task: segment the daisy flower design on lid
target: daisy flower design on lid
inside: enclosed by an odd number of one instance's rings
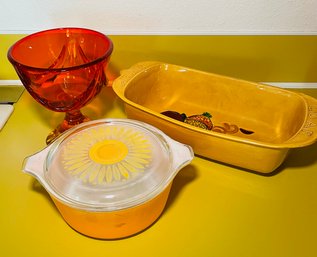
[[[130,127],[114,126],[104,126],[99,128],[93,128],[83,132],[73,137],[68,141],[63,150],[63,162],[64,169],[84,182],[92,184],[101,184],[114,183],[128,180],[135,177],[140,173],[144,172],[151,161],[152,155],[151,145],[148,139],[143,132]]]

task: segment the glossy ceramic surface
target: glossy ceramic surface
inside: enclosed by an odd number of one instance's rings
[[[47,139],[47,144],[56,138],[59,134],[73,126],[89,119],[81,114],[80,109],[88,103],[99,93],[101,89],[107,82],[105,72],[113,47],[111,40],[100,32],[82,28],[58,28],[49,30],[38,32],[25,37],[15,43],[8,51],[8,58],[14,67],[24,86],[32,96],[36,100],[45,107],[51,110],[59,112],[66,112],[65,119],[61,124]]]
[[[317,100],[309,96],[270,86],[209,73],[169,64],[156,62],[146,62],[137,64],[122,72],[121,76],[114,81],[113,87],[116,93],[125,102],[125,109],[128,117],[144,121],[157,127],[178,141],[191,145],[196,154],[221,162],[262,173],[269,173],[275,170],[284,160],[291,148],[303,147],[315,143],[317,136]],[[253,133],[247,134],[240,131],[234,134],[226,134],[201,129],[177,120],[167,117],[160,112],[170,110],[193,115],[208,112],[212,115],[212,120],[215,126],[221,126],[225,123],[234,124]]]
[[[43,185],[51,196],[64,219],[76,230],[88,236],[99,238],[114,238],[125,237],[139,232],[147,227],[156,220],[164,208],[173,179],[179,170],[192,160],[193,154],[191,147],[174,141],[157,129],[142,122],[125,119],[105,119],[85,123],[73,128],[63,134],[47,148],[25,160],[23,170],[37,178]]]

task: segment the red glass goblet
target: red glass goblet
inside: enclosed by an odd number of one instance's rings
[[[29,35],[16,42],[8,51],[8,58],[14,67],[24,86],[33,98],[47,108],[54,111],[66,113],[64,120],[54,131],[49,134],[46,141],[49,145],[59,134],[73,126],[89,119],[81,113],[80,109],[87,104],[100,92],[102,87],[108,82],[105,73],[113,48],[113,44],[109,38],[103,34],[92,30],[81,28],[56,28]]]

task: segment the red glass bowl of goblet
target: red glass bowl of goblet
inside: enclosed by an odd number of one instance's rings
[[[54,140],[59,134],[71,127],[90,119],[81,113],[80,109],[90,102],[101,90],[103,86],[107,84],[107,79],[105,73],[108,64],[113,50],[113,45],[111,40],[105,35],[99,32],[93,30],[82,28],[57,28],[43,31],[29,35],[16,42],[9,50],[7,55],[9,60],[15,69],[24,86],[33,98],[47,108],[53,111],[66,113],[65,117],[61,124],[52,132],[48,136],[46,140],[48,144]]]

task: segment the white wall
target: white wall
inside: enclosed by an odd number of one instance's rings
[[[197,34],[209,35],[220,34],[317,34],[317,0],[181,0],[88,0],[0,0],[0,33],[4,34],[13,33],[28,33],[54,27],[73,26],[89,27],[112,35],[121,34],[182,34],[186,35]]]

